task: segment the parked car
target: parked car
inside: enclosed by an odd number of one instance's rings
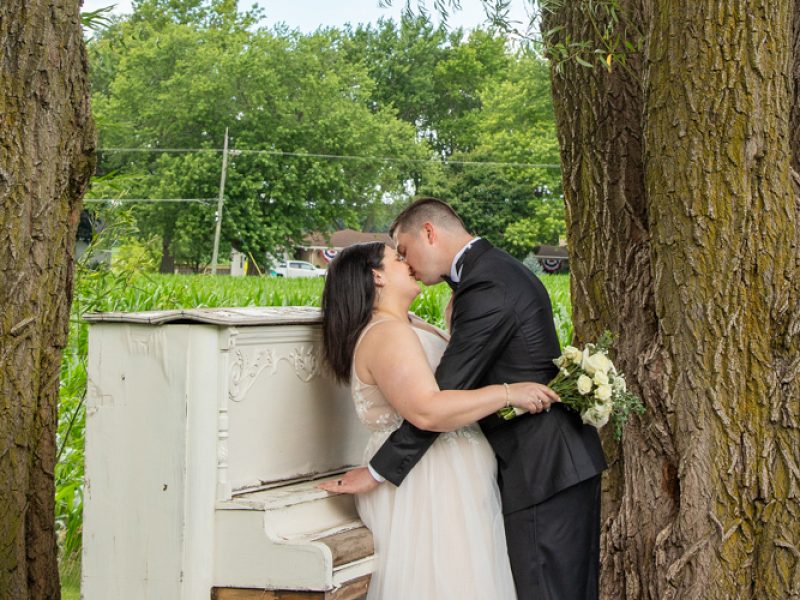
[[[318,268],[306,261],[288,261],[286,262],[281,262],[271,269],[271,275],[279,277],[286,277],[290,278],[303,277],[324,277],[327,270]]]

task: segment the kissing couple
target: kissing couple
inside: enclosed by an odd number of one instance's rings
[[[324,355],[337,379],[350,384],[358,417],[372,433],[365,452],[366,465],[319,486],[331,492],[354,493],[360,518],[373,533],[376,564],[367,596],[368,600],[577,600],[598,598],[600,507],[600,479],[606,463],[597,430],[560,403],[556,394],[545,385],[559,372],[553,361],[560,353],[549,297],[542,283],[516,259],[469,232],[451,206],[435,198],[419,198],[397,216],[389,230],[397,248],[375,242],[346,247],[329,266],[322,301]],[[445,280],[454,291],[447,312],[450,334],[428,325],[408,312],[420,290],[417,279],[428,286]],[[496,412],[510,405],[528,412],[506,421]]]

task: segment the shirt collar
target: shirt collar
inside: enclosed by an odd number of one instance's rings
[[[455,256],[451,264],[450,275],[451,280],[455,283],[460,283],[463,264],[457,268],[457,263],[462,256],[477,240],[482,239],[478,236],[469,241]]]

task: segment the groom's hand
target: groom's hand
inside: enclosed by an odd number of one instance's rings
[[[377,488],[380,484],[370,473],[367,467],[358,467],[347,472],[338,479],[330,480],[320,484],[316,487],[330,492],[339,493],[359,494],[368,492]]]

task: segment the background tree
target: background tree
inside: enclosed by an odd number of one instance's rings
[[[792,51],[793,2],[716,3],[683,1],[615,0],[600,2],[547,2],[544,23],[553,60],[553,89],[564,177],[575,328],[578,341],[588,341],[607,328],[619,336],[617,363],[632,377],[649,410],[628,427],[620,447],[606,440],[613,465],[605,485],[602,588],[605,598],[796,598],[800,592],[800,530],[797,497],[800,480],[800,452],[797,445],[800,405],[800,313],[799,216],[797,194],[792,188],[790,163],[797,160],[797,112],[791,68],[799,63]]]
[[[794,98],[792,104],[792,108],[791,131],[793,134],[791,143],[792,147],[792,163],[795,173],[800,173],[800,0],[794,0],[793,29],[793,43],[792,76],[794,88]]]
[[[522,257],[537,243],[557,243],[564,231],[558,147],[547,63],[527,47],[515,48],[497,28],[445,32],[444,27],[434,28],[426,16],[403,19],[399,25],[383,20],[378,27],[358,27],[345,46],[354,61],[362,57],[375,83],[376,106],[397,106],[399,115],[417,128],[417,136],[438,160],[418,167],[413,176],[416,194],[431,194],[451,200],[472,230],[480,232],[496,244]],[[506,230],[513,224],[511,239],[506,237]],[[529,167],[536,162],[542,167]]]
[[[374,230],[385,228],[397,206],[414,193],[435,192],[458,203],[472,228],[515,253],[527,255],[529,240],[559,239],[548,222],[560,217],[552,198],[560,199],[558,168],[503,167],[496,162],[557,164],[557,144],[546,63],[531,53],[517,52],[496,29],[449,32],[422,16],[349,29],[324,28],[311,34],[259,27],[260,11],[238,12],[234,2],[199,0],[137,0],[132,14],[97,34],[90,44],[94,100],[101,148],[137,148],[141,152],[101,152],[98,171],[105,181],[94,197],[214,199],[217,195],[221,158],[218,151],[225,127],[230,127],[232,148],[246,150],[230,160],[222,232],[222,257],[232,245],[261,261],[300,241],[311,230],[327,231],[345,226]],[[162,272],[172,272],[176,259],[198,268],[210,259],[216,201],[193,203],[141,203],[134,207],[142,237],[162,240]],[[515,228],[514,244],[505,242],[505,229],[524,218]],[[119,194],[107,195],[108,185],[119,178]],[[195,148],[201,152],[172,152],[177,148]],[[339,159],[332,155],[358,156],[364,159]],[[536,239],[544,231],[549,239]]]
[[[233,155],[229,163],[222,234],[222,256],[232,245],[263,263],[264,257],[301,240],[309,230],[331,230],[333,224],[359,226],[372,206],[382,206],[386,195],[403,193],[408,168],[403,162],[424,159],[425,148],[417,144],[413,127],[396,118],[392,107],[374,109],[370,100],[374,85],[362,64],[350,64],[338,49],[342,35],[336,30],[323,30],[310,35],[257,28],[258,12],[238,13],[233,2],[170,2],[163,0],[137,1],[134,14],[97,38],[91,45],[93,62],[98,64],[95,104],[102,147],[141,148],[141,153],[102,153],[99,171],[104,174],[116,172],[126,178],[128,198],[216,198],[221,170],[219,149],[226,125],[230,127]],[[199,267],[210,258],[217,202],[140,204],[135,212],[144,236],[159,235],[163,249],[162,270],[170,272],[174,257]],[[330,155],[363,156],[364,160],[337,159]],[[191,152],[171,152],[176,148],[199,149]],[[380,157],[400,157],[399,161],[384,161]]]
[[[445,158],[458,151],[468,150],[476,144],[476,126],[480,119],[483,91],[507,77],[506,69],[511,58],[504,37],[495,30],[474,29],[468,33],[461,29],[448,32],[444,25],[434,26],[428,15],[406,16],[398,24],[391,20],[380,20],[377,25],[360,25],[353,31],[347,29],[344,47],[349,61],[363,64],[376,85],[371,98],[373,108],[394,107],[399,118],[416,126],[418,139],[427,142],[436,157]]]
[[[469,228],[522,259],[538,244],[557,244],[565,229],[558,143],[550,92],[549,69],[547,63],[531,51],[524,49],[507,55],[502,72],[503,76],[485,82],[479,93],[481,107],[469,118],[470,144],[460,144],[463,149],[452,154],[445,170],[426,172],[421,179],[419,192],[450,199]]]
[[[0,140],[0,304],[3,308],[0,320],[0,486],[4,491],[0,498],[0,591],[5,599],[60,598],[54,520],[54,490],[55,434],[61,353],[66,341],[72,290],[73,257],[82,196],[94,167],[94,130],[90,114],[86,58],[77,1],[7,0],[0,5],[0,112],[3,117],[3,134]]]

